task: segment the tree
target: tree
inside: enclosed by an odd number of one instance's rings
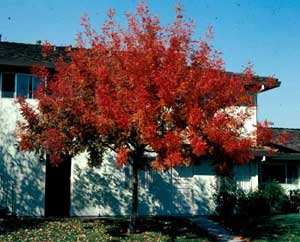
[[[100,165],[104,153],[110,150],[116,152],[116,161],[119,166],[128,165],[132,167],[132,206],[130,230],[134,232],[138,208],[138,171],[144,167],[165,170],[181,165],[187,165],[204,156],[210,156],[218,173],[227,173],[234,163],[242,164],[252,158],[251,150],[256,140],[243,133],[244,122],[252,113],[247,109],[237,109],[241,104],[252,105],[251,92],[255,92],[259,87],[252,73],[250,66],[240,75],[225,72],[224,64],[219,52],[214,50],[210,42],[213,36],[210,27],[204,39],[192,40],[194,26],[193,22],[184,20],[180,5],[176,9],[176,17],[174,23],[168,26],[162,26],[157,17],[149,13],[147,6],[143,3],[138,5],[135,14],[126,14],[128,24],[124,29],[114,22],[114,10],[109,11],[107,20],[99,33],[92,28],[86,15],[81,19],[85,31],[78,35],[76,48],[66,48],[67,54],[57,59],[54,73],[49,73],[44,67],[34,68],[34,73],[47,81],[40,86],[36,94],[38,101],[37,109],[30,107],[23,98],[19,100],[24,121],[19,124],[20,147],[25,150],[43,150],[51,155],[51,163],[61,163],[64,156],[73,156],[84,151],[88,152],[91,165]],[[54,49],[48,43],[43,47],[46,53]]]

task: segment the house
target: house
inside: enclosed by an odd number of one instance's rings
[[[264,151],[258,152],[261,154],[256,154],[258,158],[262,158],[259,164],[258,168],[259,180],[259,184],[263,184],[269,181],[276,180],[287,190],[299,189],[300,187],[299,181],[300,167],[300,129],[276,128],[272,128],[274,139],[268,146],[273,150],[272,152]],[[285,142],[280,142],[274,138],[284,134],[288,134],[288,138]]]
[[[100,168],[89,168],[86,161],[86,154],[82,154],[57,166],[51,166],[46,159],[33,152],[18,152],[17,147],[17,141],[14,134],[17,120],[21,119],[15,99],[19,95],[26,96],[29,103],[35,104],[33,92],[37,87],[40,80],[30,75],[30,66],[42,64],[46,65],[49,69],[53,69],[55,56],[64,52],[64,47],[56,47],[55,54],[46,59],[41,56],[42,45],[0,42],[0,148],[1,152],[0,159],[0,205],[5,206],[20,216],[110,216],[130,214],[131,195],[130,182],[130,169],[126,167],[116,167],[113,154],[107,154]],[[202,159],[197,165],[190,167],[179,167],[163,173],[150,170],[139,172],[139,215],[190,215],[211,214],[214,210],[214,205],[212,197],[216,183],[216,178],[213,170],[208,160]],[[252,190],[257,188],[261,182],[265,181],[261,177],[268,177],[268,167],[261,161],[268,155],[262,152],[258,153],[255,160],[245,165],[236,167],[236,181],[244,190]],[[255,129],[256,121],[256,107],[254,102],[252,116],[244,126],[249,132]],[[260,90],[264,91],[281,85],[277,80],[273,86],[266,87],[262,84]],[[277,147],[284,152],[289,150],[293,155],[298,151],[288,147]],[[282,162],[288,161],[290,156],[285,156]],[[256,82],[260,83],[263,77],[258,77]],[[267,160],[274,160],[268,156]],[[257,99],[255,94],[255,103]]]

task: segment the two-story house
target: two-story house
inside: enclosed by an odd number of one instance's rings
[[[40,45],[4,42],[0,42],[0,183],[0,205],[6,206],[12,211],[21,216],[62,216],[73,215],[84,216],[125,215],[130,213],[131,195],[129,169],[115,166],[114,155],[107,155],[100,168],[89,168],[86,161],[85,153],[58,167],[51,166],[46,160],[33,152],[19,152],[15,135],[16,122],[21,118],[15,98],[19,96],[26,96],[29,103],[35,104],[34,93],[40,81],[29,72],[32,65],[46,65],[50,70],[54,68],[55,55],[47,58],[43,58]],[[163,173],[152,171],[141,171],[139,175],[139,215],[180,215],[187,214],[192,215],[209,214],[214,211],[212,197],[216,184],[216,178],[213,170],[208,160],[201,160],[197,165],[189,167],[179,167]],[[288,146],[280,144],[271,144],[279,151],[270,155],[264,150],[256,151],[256,159],[242,166],[236,166],[236,180],[244,190],[258,189],[259,184],[274,178],[287,185],[292,183],[296,187],[298,183],[300,152],[299,144]],[[257,120],[256,103],[253,103],[253,114],[246,125],[249,130],[254,130]],[[267,88],[262,85],[259,90],[263,91],[277,87],[281,84],[277,80],[273,86]],[[57,55],[64,52],[64,47],[56,47]],[[257,77],[257,83],[265,79],[262,77]],[[280,128],[275,132],[282,132]],[[291,130],[295,133],[300,130]]]

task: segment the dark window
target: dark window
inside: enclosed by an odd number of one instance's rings
[[[283,164],[263,164],[261,165],[262,181],[263,183],[268,182],[270,182],[274,180],[278,181],[280,183],[285,183],[285,165]]]
[[[38,89],[39,84],[43,81],[34,76],[29,74],[16,73],[9,73],[3,72],[5,73],[0,74],[0,78],[2,75],[1,81],[2,79],[1,92],[1,96],[3,97],[7,97],[11,98],[15,97],[15,92],[17,97],[23,96],[24,97],[29,98],[33,98],[35,97],[35,93]]]
[[[2,97],[12,98],[14,97],[15,85],[15,74],[13,73],[2,73],[2,90],[1,88]]]
[[[32,84],[33,80],[32,81],[33,77],[31,77],[29,81],[29,90],[28,97],[31,98],[33,97],[33,82]]]
[[[39,84],[43,81],[33,76],[31,78],[29,93],[29,97],[32,98],[34,98],[35,97],[35,93],[38,89]]]
[[[31,77],[30,75],[22,74],[17,74],[17,84],[16,93],[17,97],[24,96],[24,97],[28,97],[29,91],[29,83],[31,79]]]
[[[276,163],[270,164],[261,164],[261,181],[262,183],[269,182],[275,180],[279,182],[279,183],[288,184],[292,184],[296,182],[298,178],[298,164],[294,164],[286,162],[284,163],[280,163],[274,164]]]
[[[296,182],[296,181],[298,177],[298,166],[294,164],[287,164],[287,182],[288,184],[292,184],[292,183]]]

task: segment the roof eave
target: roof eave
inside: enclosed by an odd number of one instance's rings
[[[275,88],[280,87],[281,83],[281,82],[276,79],[274,85],[270,86],[263,87],[263,83],[262,86],[261,90],[257,93],[261,93]]]

